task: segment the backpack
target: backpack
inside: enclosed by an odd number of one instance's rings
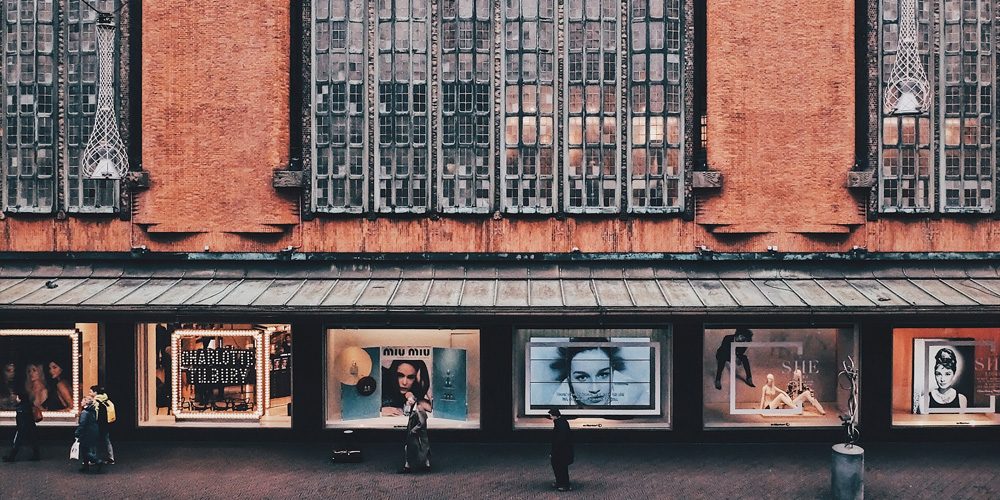
[[[116,418],[115,406],[111,400],[106,400],[99,403],[98,414],[98,420],[100,424],[110,424],[115,422]]]
[[[108,424],[116,422],[116,417],[115,406],[111,400],[108,400],[104,403],[106,411],[106,419]]]

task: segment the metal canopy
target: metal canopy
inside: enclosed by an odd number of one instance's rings
[[[842,313],[903,312],[1000,312],[1000,260],[943,261],[627,261],[605,260],[553,262],[469,261],[456,262],[372,261],[163,261],[157,260],[89,261],[16,261],[0,261],[0,310],[50,310],[160,312],[442,313],[537,314],[621,313],[626,314],[813,312]]]

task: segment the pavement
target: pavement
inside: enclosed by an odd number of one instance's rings
[[[40,462],[0,463],[0,499],[117,498],[217,498],[470,499],[711,498],[830,498],[830,446],[813,444],[577,444],[576,462],[570,469],[574,490],[560,494],[549,487],[553,479],[544,444],[432,443],[433,473],[398,474],[402,447],[386,444],[362,445],[366,461],[358,464],[330,464],[330,445],[311,443],[127,442],[116,443],[117,464],[106,466],[100,474],[79,473],[77,463],[68,460],[69,443],[44,443]],[[1000,457],[996,443],[876,444],[866,445],[865,493],[867,498],[1000,499]]]

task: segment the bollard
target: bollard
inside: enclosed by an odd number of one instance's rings
[[[837,444],[832,447],[832,498],[839,500],[859,500],[864,498],[864,449],[856,445],[852,446],[845,444]]]

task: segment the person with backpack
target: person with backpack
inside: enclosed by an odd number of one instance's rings
[[[30,460],[37,461],[40,457],[37,433],[36,418],[40,420],[41,416],[39,411],[37,418],[34,411],[36,408],[25,392],[21,391],[14,391],[12,398],[16,405],[16,415],[15,419],[16,427],[16,432],[10,452],[1,459],[5,462],[14,462],[18,453],[20,447],[31,446],[33,453]]]
[[[113,465],[115,461],[113,447],[110,438],[110,424],[114,423],[116,419],[115,407],[113,403],[107,395],[105,389],[101,386],[94,385],[90,389],[89,397],[93,398],[95,407],[97,414],[97,420],[99,435],[97,442],[97,446],[104,450],[104,457],[102,461],[106,464]]]

